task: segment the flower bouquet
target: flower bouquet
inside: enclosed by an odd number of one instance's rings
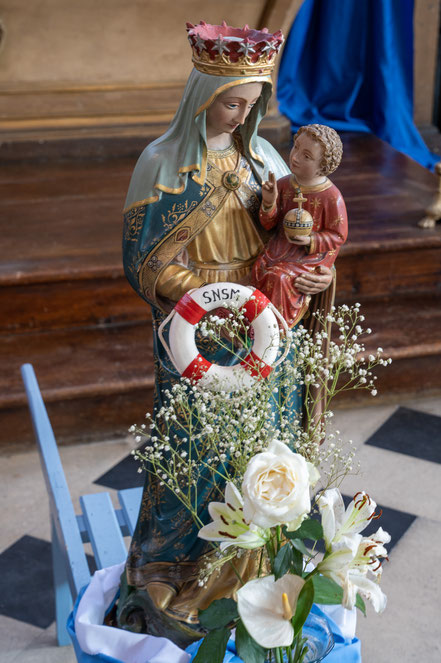
[[[362,531],[377,515],[375,502],[360,491],[346,508],[339,487],[345,475],[355,470],[353,443],[343,444],[338,431],[331,431],[332,413],[329,406],[338,392],[351,389],[368,389],[374,396],[376,392],[372,368],[389,363],[378,352],[367,356],[360,338],[363,334],[359,305],[338,307],[325,317],[316,316],[322,328],[313,335],[300,325],[283,340],[289,346],[286,360],[265,379],[257,380],[252,388],[230,393],[204,389],[190,379],[183,378],[168,392],[166,404],[141,427],[132,426],[138,444],[147,439],[144,447],[133,452],[153,479],[174,492],[191,515],[198,529],[198,536],[214,546],[198,578],[201,587],[227,563],[235,570],[240,586],[232,597],[217,599],[199,613],[199,621],[206,634],[194,659],[195,663],[222,663],[230,636],[234,633],[237,655],[246,663],[319,661],[332,649],[332,636],[324,623],[319,625],[319,636],[310,635],[314,615],[313,604],[340,604],[349,610],[355,606],[365,613],[365,598],[381,613],[387,602],[379,584],[389,536],[381,527],[371,536],[363,536]],[[239,312],[232,310],[226,317],[214,315],[200,324],[200,337],[215,342],[240,357],[240,347],[249,347],[248,329]],[[219,497],[202,513],[198,500],[198,488],[202,479]],[[254,562],[254,577],[241,577],[235,562],[247,554]],[[330,325],[335,324],[339,330],[339,342],[330,341]],[[295,409],[299,401],[303,404],[303,413]]]

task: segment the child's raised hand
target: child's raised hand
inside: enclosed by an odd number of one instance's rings
[[[277,186],[277,182],[274,173],[270,171],[268,174],[269,179],[262,184],[262,201],[266,208],[272,207],[276,203],[278,191]]]

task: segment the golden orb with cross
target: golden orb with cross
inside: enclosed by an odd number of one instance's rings
[[[299,191],[293,201],[297,203],[299,207],[291,209],[287,212],[284,218],[283,223],[285,235],[289,241],[298,236],[306,236],[311,234],[313,225],[313,219],[310,213],[306,210],[302,208],[302,204],[307,200],[300,191]]]

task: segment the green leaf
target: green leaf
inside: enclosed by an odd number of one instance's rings
[[[269,541],[266,545],[266,549],[270,563],[271,568],[273,568],[275,556],[274,555],[274,546],[273,546],[271,541]]]
[[[280,578],[284,575],[289,572],[294,562],[294,557],[292,549],[290,545],[285,544],[279,551],[274,561],[273,566],[274,575],[276,580]]]
[[[307,549],[302,540],[298,539],[294,539],[290,541],[291,545],[299,551],[302,555],[306,555],[307,557],[311,557],[311,552]]]
[[[196,657],[193,659],[193,663],[207,663],[208,661],[211,663],[223,663],[227,645],[230,635],[230,629],[225,627],[210,631],[208,635],[204,639],[198,650]]]
[[[315,591],[315,602],[321,604],[341,604],[343,597],[343,589],[333,580],[321,575],[315,575],[312,579]],[[360,594],[357,594],[355,606],[366,616],[366,606]]]
[[[293,563],[290,571],[301,577],[303,570],[303,554],[293,546],[291,541],[291,547],[293,554]]]
[[[287,538],[292,539],[303,539],[318,540],[323,538],[323,529],[321,523],[315,519],[309,518],[302,522],[301,526],[296,530],[292,532],[288,531],[284,527],[284,534]]]
[[[311,518],[303,521],[300,527],[297,531],[300,535],[300,538],[305,538],[310,539],[315,541],[323,538],[324,534],[322,525],[318,520]]]
[[[206,610],[199,611],[199,620],[201,625],[206,629],[210,631],[214,629],[218,629],[226,626],[238,618],[237,603],[232,599],[223,598],[213,601]]]
[[[314,599],[314,586],[311,578],[303,586],[298,598],[296,610],[292,622],[294,629],[294,637],[296,637],[300,632],[310,612]]]
[[[335,581],[325,576],[317,574],[312,577],[315,593],[315,599],[316,603],[327,604],[341,604],[343,596],[343,590]]]
[[[265,663],[267,652],[267,650],[262,647],[250,636],[242,622],[240,621],[236,628],[236,635],[235,642],[238,656],[246,663]]]

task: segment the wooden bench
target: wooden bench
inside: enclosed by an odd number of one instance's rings
[[[67,618],[81,588],[89,582],[91,576],[83,543],[90,542],[98,569],[120,563],[126,559],[127,551],[123,537],[133,535],[141,502],[142,488],[135,488],[118,491],[118,498],[121,506],[118,510],[113,507],[109,493],[105,492],[80,496],[81,515],[75,514],[53,431],[32,365],[24,364],[21,369],[42,467],[49,498],[53,571],[57,638],[59,646],[71,644],[66,628]]]

